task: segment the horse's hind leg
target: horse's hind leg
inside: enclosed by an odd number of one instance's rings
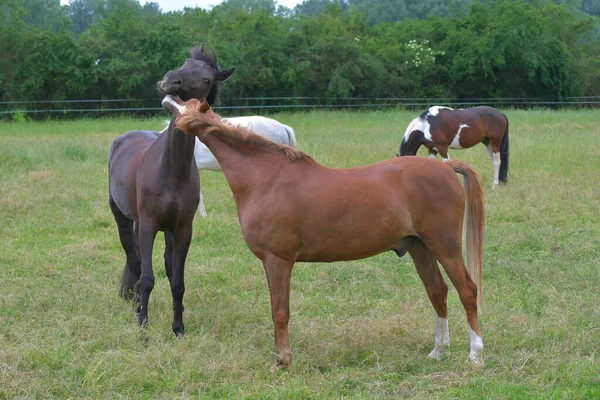
[[[184,279],[184,267],[192,236],[192,225],[191,223],[186,226],[177,230],[173,237],[173,252],[172,275],[170,280],[173,303],[173,311],[174,313],[172,325],[172,329],[177,337],[184,335],[183,313],[184,309],[183,304],[183,298],[185,290]]]
[[[429,355],[429,358],[440,359],[445,350],[450,346],[447,313],[447,296],[448,288],[441,274],[435,257],[420,239],[416,239],[413,244],[408,250],[413,260],[418,273],[426,289],[429,298],[435,310],[435,344],[434,348]]]
[[[499,174],[501,159],[498,145],[493,147],[491,143],[488,143],[486,147],[489,155],[493,164],[494,170],[494,174],[492,190],[499,184]]]
[[[483,349],[483,343],[478,325],[477,288],[465,267],[461,246],[459,240],[459,245],[455,246],[454,251],[445,251],[437,253],[437,257],[457,291],[461,302],[466,311],[470,337],[470,350],[469,359],[476,364],[481,363],[481,353]]]
[[[120,296],[128,301],[133,298],[135,294],[136,284],[138,282],[141,272],[140,265],[139,250],[137,247],[136,232],[133,221],[127,218],[119,209],[111,196],[109,196],[109,204],[117,225],[121,244],[126,254],[126,263],[124,269],[120,287]]]
[[[173,240],[173,233],[168,231],[164,231],[165,249],[164,253],[165,271],[170,284],[172,281],[173,271],[173,248],[174,244]]]
[[[205,208],[203,199],[202,190],[201,186],[200,185],[199,196],[199,201],[198,210],[199,214],[203,217],[206,217],[207,215],[206,209]]]

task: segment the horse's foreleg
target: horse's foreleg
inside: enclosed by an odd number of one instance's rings
[[[500,166],[501,162],[499,148],[498,151],[494,151],[494,150],[491,144],[489,144],[485,147],[487,147],[488,153],[490,157],[493,164],[494,170],[494,174],[492,190],[493,189],[499,184],[499,174]]]
[[[447,146],[437,145],[436,146],[437,150],[441,157],[442,157],[442,161],[445,162],[450,161],[450,159]]]
[[[191,223],[184,227],[179,229],[174,235],[173,260],[173,266],[171,284],[171,290],[173,301],[173,316],[172,329],[176,336],[180,337],[184,334],[183,313],[184,309],[183,304],[183,298],[185,290],[184,277],[184,267],[192,236],[192,225]]]
[[[277,358],[277,365],[282,366],[288,365],[292,360],[292,355],[290,347],[288,329],[289,313],[290,280],[293,266],[293,262],[281,259],[273,255],[268,255],[263,262],[270,291],[272,311],[272,317],[274,324],[274,348]]]
[[[436,259],[428,248],[424,244],[421,240],[416,240],[414,244],[409,248],[409,252],[413,260],[418,273],[426,289],[429,298],[435,310],[435,344],[434,348],[429,355],[429,358],[440,359],[445,351],[450,345],[447,314],[447,296],[448,288],[440,272]]]
[[[149,298],[154,286],[155,279],[152,268],[152,254],[153,246],[157,231],[153,223],[140,216],[139,228],[139,244],[141,259],[141,274],[139,284],[139,291],[140,295],[138,311],[138,319],[139,325],[143,327],[147,325],[148,319],[148,308]]]
[[[120,286],[120,295],[123,299],[129,300],[134,297],[135,290],[135,286],[140,276],[140,262],[135,235],[137,232],[134,228],[134,223],[125,216],[119,209],[111,196],[109,196],[109,204],[117,225],[121,244],[126,254],[126,260]]]

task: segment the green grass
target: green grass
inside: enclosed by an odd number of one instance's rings
[[[481,173],[486,191],[486,242],[484,254],[485,311],[481,319],[485,366],[479,369],[468,364],[468,336],[465,316],[454,289],[449,294],[451,351],[440,363],[426,358],[434,342],[434,314],[409,256],[399,259],[392,253],[354,262],[296,265],[292,279],[290,335],[294,361],[287,370],[271,372],[274,362],[268,288],[262,267],[243,242],[231,194],[222,173],[201,173],[208,218],[197,218],[186,268],[186,337],[178,342],[171,331],[171,297],[162,262],[163,240],[157,240],[154,262],[157,281],[149,303],[148,343],[137,326],[133,305],[118,298],[119,281],[125,260],[107,202],[107,152],[113,138],[132,129],[162,129],[161,120],[108,119],[61,122],[0,123],[0,398],[274,398],[496,398],[600,398],[600,163],[598,110],[566,111],[509,111],[511,148],[509,184],[491,192],[492,166],[484,146],[451,154],[452,158],[466,160]],[[358,166],[395,156],[404,130],[418,112],[321,112],[277,114],[273,117],[295,128],[299,147],[328,167]]]

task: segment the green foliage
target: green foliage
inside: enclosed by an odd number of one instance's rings
[[[179,67],[188,56],[190,47],[203,43],[215,47],[222,68],[237,68],[222,94],[223,104],[241,98],[301,96],[328,99],[352,97],[535,97],[552,100],[573,96],[600,94],[600,25],[597,18],[586,17],[581,8],[591,11],[594,2],[562,1],[542,1],[398,0],[390,1],[354,0],[309,0],[291,10],[278,6],[274,0],[226,0],[208,11],[197,8],[162,14],[155,4],[140,5],[137,0],[74,0],[67,6],[60,7],[57,0],[5,0],[0,9],[0,100],[119,99],[157,98],[156,83],[169,70]]]

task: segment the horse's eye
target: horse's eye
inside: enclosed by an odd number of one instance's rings
[[[208,78],[204,78],[204,82],[208,84],[209,83],[209,79]]]

